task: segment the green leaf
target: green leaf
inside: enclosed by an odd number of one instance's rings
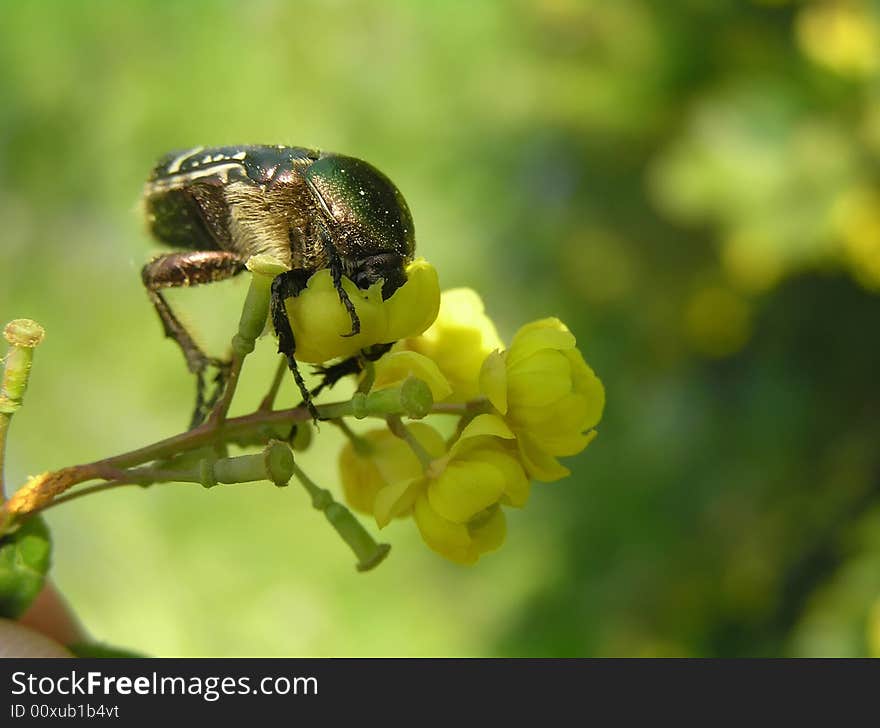
[[[14,532],[0,539],[0,617],[16,619],[23,614],[42,588],[45,576],[50,564],[51,546],[49,531],[41,517],[32,517]]]
[[[67,646],[74,656],[84,658],[146,658],[147,656],[125,648],[121,648],[98,642],[83,642]]]

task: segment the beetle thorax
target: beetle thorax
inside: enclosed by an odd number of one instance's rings
[[[230,184],[226,189],[226,198],[229,204],[229,227],[235,249],[244,256],[259,254],[270,254],[292,268],[315,270],[327,266],[328,257],[322,241],[320,228],[314,223],[316,211],[312,209],[312,202],[303,185],[296,182],[294,178],[282,184],[276,184],[265,188],[239,183]]]

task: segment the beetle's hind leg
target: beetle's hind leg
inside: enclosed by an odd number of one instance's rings
[[[296,344],[285,304],[287,298],[294,297],[303,291],[311,274],[307,271],[299,269],[294,269],[282,273],[273,280],[271,288],[271,314],[274,328],[279,340],[279,347],[278,351],[286,356],[287,362],[306,405],[314,420],[318,420],[319,415],[312,401],[312,396],[305,384],[295,358]]]
[[[196,343],[189,332],[176,316],[160,291],[165,288],[194,286],[229,279],[245,270],[244,261],[234,253],[222,251],[192,251],[166,254],[155,258],[142,268],[142,280],[149,296],[160,318],[166,336],[173,339],[181,349],[189,370],[196,375],[196,402],[190,427],[199,425],[222,394],[229,369],[229,362],[207,356]],[[206,396],[205,372],[211,365],[218,369],[214,390]]]

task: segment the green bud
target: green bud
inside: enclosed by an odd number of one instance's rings
[[[313,435],[311,426],[306,422],[301,422],[296,425],[291,444],[294,451],[301,452],[307,450],[311,443]]]
[[[273,279],[283,272],[290,269],[279,260],[273,256],[266,254],[259,254],[250,257],[244,265],[255,275],[266,277]]]
[[[33,348],[39,345],[45,339],[45,331],[42,326],[30,319],[17,319],[8,323],[4,330],[4,336],[10,345],[29,348]]]
[[[434,403],[433,397],[429,386],[420,379],[410,376],[400,386],[400,404],[405,414],[412,419],[421,419],[429,414]]]
[[[16,319],[7,324],[4,330],[4,336],[10,346],[6,356],[2,384],[0,388],[0,413],[12,414],[20,407],[26,390],[33,359],[33,351],[44,339],[46,333],[40,325],[30,319]]]
[[[287,486],[294,472],[294,457],[291,448],[285,443],[278,441],[271,441],[263,452],[266,473],[268,477],[276,486],[281,487]]]
[[[269,310],[269,302],[272,282],[276,276],[287,269],[281,262],[269,255],[252,256],[246,263],[246,267],[253,273],[250,285],[239,323],[238,333],[233,337],[232,346],[235,353],[240,356],[245,356],[254,350],[256,340],[264,330]]]
[[[357,419],[368,417],[377,417],[384,418],[391,415],[401,415],[413,419],[421,419],[430,413],[434,400],[429,386],[419,378],[410,376],[398,385],[382,388],[369,393],[355,392],[349,402],[317,407],[321,416],[326,419],[336,419],[347,416],[353,416]]]

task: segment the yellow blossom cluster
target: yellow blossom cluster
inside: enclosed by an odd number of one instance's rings
[[[469,564],[502,545],[507,530],[503,507],[522,507],[528,501],[531,480],[551,482],[570,474],[557,458],[578,454],[594,439],[604,406],[604,387],[578,350],[573,333],[557,318],[540,319],[521,327],[506,349],[478,294],[469,288],[439,292],[433,267],[420,260],[408,270],[408,282],[386,301],[381,301],[380,286],[368,291],[349,290],[362,324],[359,336],[343,338],[350,324],[328,276],[315,276],[304,293],[287,303],[298,341],[307,342],[303,361],[319,361],[350,354],[367,345],[396,341],[392,349],[361,375],[361,388],[374,392],[395,387],[413,376],[428,385],[435,404],[431,418],[458,417],[456,432],[448,441],[427,421],[389,421],[386,426],[351,435],[338,459],[346,502],[355,510],[373,516],[381,529],[396,518],[412,517],[427,546],[454,562]]]

